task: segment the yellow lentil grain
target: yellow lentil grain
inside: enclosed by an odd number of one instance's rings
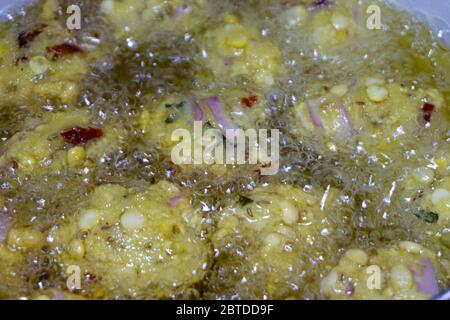
[[[85,248],[84,243],[80,240],[76,239],[72,241],[71,241],[69,245],[69,249],[71,256],[73,256],[75,258],[81,258],[84,256],[85,252]]]
[[[81,216],[79,220],[79,228],[83,231],[87,231],[91,229],[96,226],[99,222],[101,217],[101,213],[97,210],[86,210]]]
[[[288,225],[292,225],[298,222],[299,218],[299,213],[297,209],[294,205],[287,201],[283,201],[280,205],[281,205],[282,213],[282,219],[284,223]]]
[[[70,149],[67,154],[67,160],[70,167],[75,167],[80,166],[84,162],[86,155],[85,149],[81,146],[77,146]]]
[[[121,217],[121,225],[126,229],[130,231],[132,231],[140,229],[144,227],[145,223],[145,217],[141,212],[134,210],[127,210]]]
[[[29,65],[31,70],[34,74],[39,75],[43,74],[47,71],[49,67],[49,63],[46,57],[42,56],[35,56],[30,60]]]
[[[426,183],[430,183],[433,181],[434,177],[434,172],[432,169],[425,167],[421,167],[423,168],[417,168],[413,171],[413,175],[415,179],[419,182]]]
[[[275,246],[279,246],[281,244],[282,240],[282,236],[277,233],[270,233],[272,234],[268,234],[264,240],[267,245],[271,247]]]
[[[366,265],[368,261],[368,256],[363,250],[359,249],[351,249],[346,252],[345,257],[351,261],[359,265]]]
[[[412,275],[408,268],[404,264],[400,263],[398,263],[391,269],[390,280],[391,285],[395,288],[400,289],[406,289],[411,287],[413,283],[413,280]]]
[[[229,47],[237,49],[242,49],[246,47],[248,43],[248,38],[243,29],[242,26],[238,25],[229,25],[229,29],[228,27],[227,30],[225,37],[225,42]]]
[[[105,0],[101,2],[100,8],[101,12],[105,14],[109,14],[112,13],[114,5],[113,1],[111,0]]]
[[[343,97],[346,93],[347,95],[348,89],[347,85],[343,84],[339,85],[337,85],[332,87],[330,91],[331,91],[332,94],[338,97]]]
[[[367,94],[370,100],[374,102],[381,102],[385,101],[388,97],[389,93],[387,89],[384,87],[379,86],[375,85],[372,85],[367,88]]]
[[[416,243],[409,241],[402,241],[399,243],[399,247],[405,250],[410,253],[414,253],[418,254],[423,252],[424,248],[420,245]]]
[[[341,30],[346,28],[349,26],[350,22],[349,18],[348,18],[345,16],[338,14],[334,13],[332,16],[331,21],[333,25],[336,30]]]
[[[331,271],[326,277],[322,279],[321,284],[321,291],[324,293],[333,293],[335,290],[335,286],[338,279],[338,275],[336,271]]]
[[[300,25],[306,20],[307,16],[307,11],[304,6],[299,5],[293,7],[286,11],[283,17],[285,20],[287,28],[288,27],[295,27]]]
[[[437,205],[444,201],[448,201],[450,198],[450,193],[448,190],[444,189],[436,189],[433,193],[431,199],[432,203],[435,205]]]
[[[44,240],[43,234],[38,230],[27,227],[23,228],[14,228],[9,231],[7,239],[7,242],[9,246],[15,249],[21,249],[25,250],[39,248],[42,244]]]

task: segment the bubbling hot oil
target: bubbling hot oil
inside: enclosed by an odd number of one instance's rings
[[[421,24],[414,22],[407,15],[383,6],[383,22],[390,31],[371,34],[335,51],[322,54],[306,44],[309,31],[284,29],[277,18],[292,1],[208,1],[199,17],[201,23],[194,26],[187,32],[154,28],[149,29],[145,38],[135,40],[137,45],[130,45],[130,39],[116,39],[97,6],[90,2],[79,1],[88,22],[75,36],[81,38],[95,36],[107,43],[108,54],[91,64],[89,73],[82,81],[78,101],[71,108],[88,109],[94,116],[92,125],[119,124],[127,132],[127,142],[116,146],[114,151],[91,165],[84,176],[65,169],[55,172],[40,172],[21,178],[13,167],[1,171],[1,195],[6,199],[4,207],[14,215],[14,227],[29,226],[45,232],[77,211],[87,195],[98,185],[110,183],[138,189],[162,180],[169,180],[190,191],[191,205],[200,207],[211,227],[210,233],[218,232],[216,223],[223,209],[260,185],[287,184],[303,189],[337,190],[337,207],[330,210],[327,217],[336,228],[336,233],[317,241],[316,246],[321,250],[299,253],[298,259],[304,270],[291,279],[291,287],[280,295],[267,295],[266,280],[270,272],[261,268],[246,282],[245,275],[253,273],[247,259],[259,248],[258,238],[250,234],[240,234],[234,239],[214,248],[208,271],[203,279],[181,298],[322,298],[318,284],[331,266],[336,265],[345,248],[380,248],[398,240],[416,241],[439,253],[444,258],[449,259],[449,247],[433,237],[437,229],[416,217],[414,204],[403,199],[397,191],[404,177],[405,164],[412,166],[421,164],[436,152],[448,151],[448,128],[444,122],[433,130],[420,130],[388,161],[374,160],[368,154],[344,145],[336,152],[326,149],[320,137],[299,137],[292,133],[291,110],[297,102],[323,93],[342,79],[355,80],[374,74],[382,74],[384,78],[407,87],[434,87],[444,94],[447,105],[450,101],[449,52],[438,43]],[[144,142],[134,117],[143,110],[146,96],[151,95],[156,100],[176,94],[225,92],[233,87],[258,87],[246,78],[215,79],[213,73],[203,64],[204,44],[199,40],[205,32],[222,23],[224,13],[235,14],[261,32],[279,48],[284,72],[263,93],[267,119],[260,127],[281,129],[280,172],[273,177],[262,177],[253,170],[237,169],[238,174],[220,176],[203,168],[174,175],[174,169],[167,154],[158,146]],[[38,289],[54,288],[63,290],[66,277],[56,259],[60,249],[43,248],[26,253],[15,271],[19,285],[0,282],[0,297],[31,296]],[[0,106],[0,151],[14,134],[21,131],[27,117],[39,119],[46,111],[43,103],[26,109],[7,105]],[[22,30],[36,19],[39,5],[2,28],[1,34]],[[80,293],[87,297],[95,297],[98,288],[93,285]],[[106,294],[107,298],[129,298],[124,296]],[[412,152],[418,160],[406,159]],[[309,6],[312,1],[295,1]],[[211,235],[205,235],[205,241],[211,241]],[[351,5],[344,5],[342,10],[351,9]],[[318,14],[313,9],[307,14]]]

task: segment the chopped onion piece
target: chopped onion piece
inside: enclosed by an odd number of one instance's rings
[[[335,101],[337,105],[339,108],[340,117],[342,121],[343,126],[345,133],[349,133],[348,134],[352,131],[352,128],[350,118],[344,104],[341,99],[336,99]]]
[[[171,206],[175,206],[185,197],[185,193],[183,192],[182,192],[177,195],[173,197],[169,200],[169,205]]]
[[[194,120],[197,121],[203,121],[204,117],[204,113],[197,101],[193,101],[192,103],[192,107],[194,115]]]
[[[307,101],[307,105],[309,114],[315,126],[319,128],[324,129],[324,126],[320,117],[318,114],[316,109],[320,106],[320,100],[315,100],[317,101]]]
[[[217,96],[213,96],[203,100],[204,103],[208,106],[212,113],[219,126],[222,130],[235,129],[237,129],[237,126],[227,119],[227,118],[224,113],[222,104],[221,104],[220,100]]]
[[[427,293],[431,296],[438,294],[439,290],[438,285],[438,281],[431,261],[427,258],[422,260],[423,269],[421,275],[414,275],[415,280],[417,285],[417,289],[421,292]]]
[[[0,242],[3,242],[6,238],[9,228],[11,221],[10,217],[8,215],[1,213],[0,214]]]
[[[190,7],[186,4],[183,4],[177,8],[174,13],[172,17],[175,20],[179,18],[186,13],[190,11]]]
[[[360,12],[361,8],[360,7],[359,1],[356,5],[354,5],[352,12],[354,23],[357,25],[359,25],[361,21]]]

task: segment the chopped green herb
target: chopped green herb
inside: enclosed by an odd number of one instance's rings
[[[253,200],[247,197],[240,195],[239,200],[239,204],[242,206],[247,206],[245,205],[249,204],[253,202]]]
[[[173,113],[172,113],[166,118],[165,123],[168,124],[173,123],[177,118],[178,117],[177,114]]]
[[[173,108],[180,109],[184,107],[185,103],[183,100],[182,102],[178,103],[170,104],[166,104],[165,107],[168,108]]]
[[[428,223],[435,223],[438,221],[439,217],[439,215],[433,212],[424,210],[420,210],[414,215],[420,219]]]
[[[213,129],[214,128],[210,121],[206,121],[203,126],[203,130]]]

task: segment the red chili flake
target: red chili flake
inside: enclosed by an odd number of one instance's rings
[[[76,145],[82,143],[84,143],[90,140],[102,137],[103,136],[103,132],[101,129],[88,127],[90,128],[73,127],[65,130],[61,134],[65,139],[67,141],[72,144]]]
[[[256,96],[252,96],[248,97],[245,97],[241,98],[241,104],[249,108],[253,107],[254,104],[258,102],[258,97]]]
[[[65,43],[61,44],[47,47],[47,52],[53,54],[53,58],[55,59],[60,57],[64,55],[78,53],[80,53],[84,51],[79,47],[75,45],[68,43]]]
[[[27,45],[35,39],[39,34],[43,32],[43,30],[48,26],[45,24],[38,24],[29,32],[23,32],[19,33],[17,40],[18,42],[19,48],[21,48]]]
[[[432,115],[435,108],[436,107],[432,104],[430,103],[424,103],[424,104],[421,109],[422,113],[422,116],[425,122],[429,123],[431,120]]]

